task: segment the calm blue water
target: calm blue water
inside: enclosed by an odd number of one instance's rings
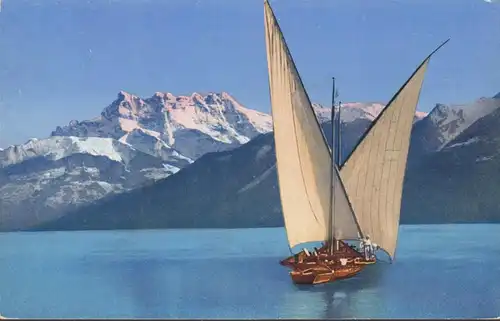
[[[84,317],[252,318],[403,317],[495,317],[500,315],[500,225],[443,225],[439,226],[402,226],[396,261],[393,265],[383,263],[367,268],[355,278],[321,286],[296,286],[292,284],[286,269],[277,262],[289,253],[283,229],[213,230],[171,230],[137,231],[9,233],[0,234],[0,314],[9,317],[69,318]]]

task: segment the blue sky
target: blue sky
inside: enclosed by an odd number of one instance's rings
[[[4,0],[0,14],[0,147],[24,142],[31,137],[46,138],[57,125],[65,125],[72,119],[82,120],[98,116],[103,108],[114,100],[118,91],[122,89],[147,98],[157,91],[167,91],[177,94],[188,94],[193,92],[228,91],[246,106],[268,112],[269,105],[263,22],[263,0]],[[419,109],[427,112],[436,102],[449,103],[468,102],[482,96],[492,96],[500,91],[500,4],[477,0],[270,0],[308,91],[313,101],[329,103],[331,75],[337,76],[342,101],[374,101],[387,102],[426,55],[447,37],[452,39],[431,61],[421,97]]]

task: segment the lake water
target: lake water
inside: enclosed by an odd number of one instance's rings
[[[284,229],[111,231],[12,233],[0,233],[0,314],[9,317],[50,318],[143,317],[188,318],[303,318],[362,317],[384,318],[463,317],[496,317],[500,315],[500,225],[438,225],[434,226],[402,226],[394,264],[381,263],[367,268],[354,278],[320,286],[297,286],[292,283],[287,270],[277,262],[289,254]]]

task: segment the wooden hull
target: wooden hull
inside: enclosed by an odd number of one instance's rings
[[[348,278],[352,277],[360,272],[364,267],[364,265],[350,265],[352,266],[326,268],[317,266],[306,270],[294,270],[290,272],[290,276],[295,284],[321,284],[331,282]]]
[[[297,284],[319,284],[331,282],[352,277],[360,272],[366,265],[376,263],[375,259],[369,260],[365,260],[361,254],[342,242],[340,242],[339,249],[332,254],[328,253],[328,245],[324,246],[313,255],[308,255],[303,251],[294,256],[292,256],[281,261],[280,264],[292,269],[290,273],[293,282]]]

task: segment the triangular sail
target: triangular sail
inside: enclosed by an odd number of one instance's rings
[[[403,183],[405,173],[412,126],[425,72],[431,57],[445,42],[427,57],[389,103],[373,123],[352,153],[345,162],[340,171],[341,177],[360,226],[361,230],[383,249],[393,258],[395,252],[398,232]]]
[[[334,219],[333,224],[332,237],[338,240],[354,240],[360,238],[363,234],[359,226],[348,198],[346,192],[345,188],[342,183],[338,167],[335,165],[334,175],[332,179],[336,180],[333,186],[335,199],[332,208],[332,212],[331,219]],[[332,226],[332,222],[329,220],[330,227]]]
[[[332,175],[331,153],[313,109],[269,3],[265,0],[265,30],[270,92],[272,109],[279,186],[286,231],[290,248],[301,243],[328,240],[332,235],[330,202],[331,202],[332,177],[340,181],[337,167],[334,171],[336,175]],[[345,238],[357,238],[358,230],[352,210],[342,185],[338,182],[335,189],[335,232],[334,237]]]

